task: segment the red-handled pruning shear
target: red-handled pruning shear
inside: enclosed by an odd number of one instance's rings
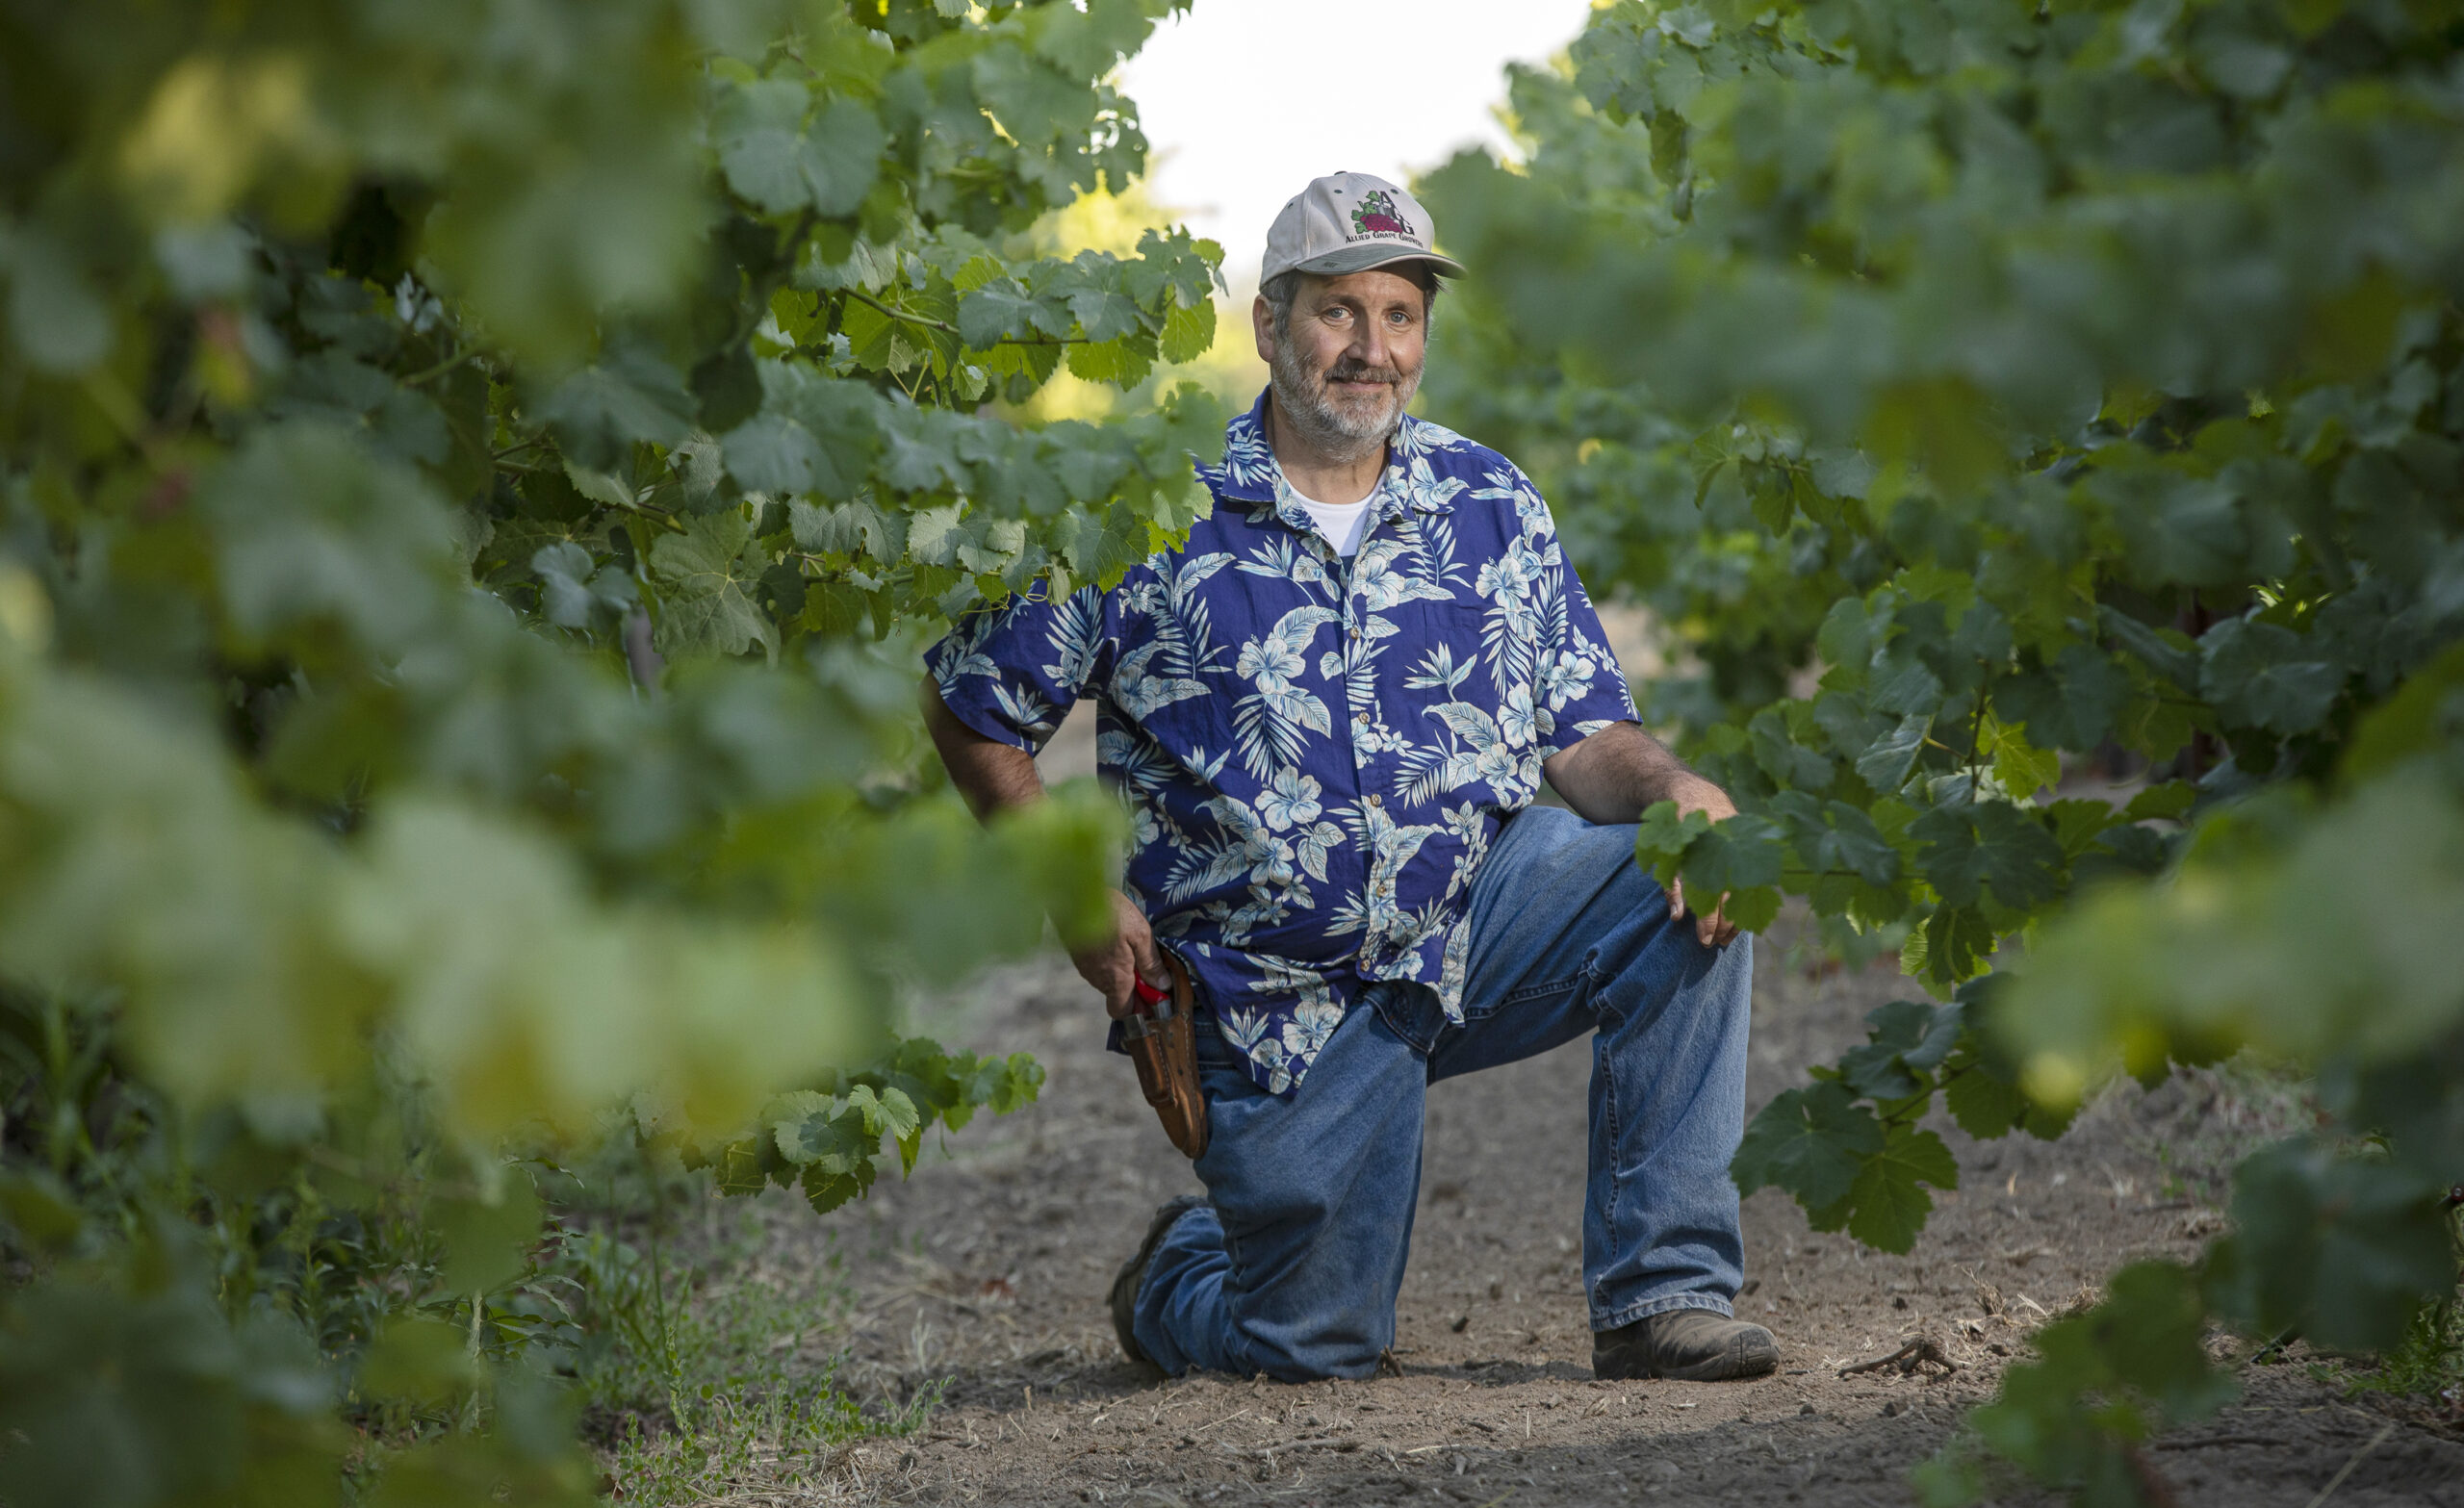
[[[1171,992],[1150,984],[1133,973],[1133,1003],[1131,1014],[1122,1022],[1124,1037],[1134,1039],[1149,1035],[1172,1017]]]

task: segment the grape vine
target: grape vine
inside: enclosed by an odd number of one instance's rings
[[[1513,89],[1528,171],[1461,156],[1424,185],[1475,279],[1436,414],[1517,455],[1549,491],[1588,580],[1622,584],[1672,629],[1686,672],[1653,687],[1654,710],[1742,806],[1728,823],[1647,813],[1641,858],[1758,925],[1801,895],[1835,946],[1865,957],[1886,947],[1938,999],[1877,1011],[1867,1042],[1758,1116],[1735,1166],[1740,1185],[1786,1189],[1817,1226],[1905,1252],[1958,1166],[1927,1121],[1938,1106],[1972,1135],[2056,1134],[2093,1086],[2255,1046],[2316,1071],[2329,1122],[2240,1170],[2232,1233],[2196,1264],[2126,1269],[2096,1312],[2052,1327],[1925,1487],[1938,1501],[1969,1498],[2011,1466],[2097,1502],[2137,1500],[2151,1479],[2136,1443],[2231,1395],[2205,1344],[2211,1321],[2352,1349],[2392,1345],[2418,1306],[2456,1285],[2446,1223],[2460,1012],[2452,918],[2464,898],[2464,702],[2451,647],[2464,631],[2464,111],[2454,8],[2278,3],[1658,5],[1627,0],[1595,12],[1564,72],[1523,70]]]
[[[0,1453],[13,1504],[297,1501],[353,1476],[397,1500],[590,1501],[595,1477],[552,1381],[554,1216],[584,1149],[610,1135],[741,1193],[789,1185],[825,1212],[916,1161],[928,1130],[1031,1101],[1042,1071],[889,1034],[895,991],[1097,926],[1116,814],[1070,795],[988,834],[940,788],[912,715],[913,650],[953,613],[1039,580],[1107,580],[1186,528],[1204,500],[1190,459],[1220,442],[1221,405],[1193,384],[1113,422],[1032,424],[1010,416],[1059,371],[1127,390],[1212,345],[1219,248],[1158,230],[1128,255],[1040,251],[1038,217],[1142,167],[1135,108],[1104,81],[1181,0],[578,0],[184,8],[105,3],[0,12],[0,1230],[16,1282],[0,1310]]]

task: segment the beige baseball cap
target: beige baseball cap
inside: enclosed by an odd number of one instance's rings
[[[1261,277],[1262,284],[1291,269],[1328,277],[1409,260],[1426,261],[1436,272],[1454,277],[1465,274],[1461,265],[1429,249],[1434,230],[1428,214],[1405,189],[1365,173],[1341,172],[1318,178],[1284,206],[1269,231]]]

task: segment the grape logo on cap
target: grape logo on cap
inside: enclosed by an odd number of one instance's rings
[[[1351,213],[1355,240],[1379,235],[1414,238],[1416,234],[1411,224],[1400,216],[1390,193],[1381,190],[1370,192],[1356,204]]]

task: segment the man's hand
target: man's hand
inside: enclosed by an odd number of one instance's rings
[[[1689,773],[1668,795],[1677,805],[1680,817],[1700,810],[1716,822],[1736,814],[1736,807],[1718,786]],[[1728,895],[1723,892],[1719,905],[1707,914],[1697,914],[1694,927],[1699,940],[1706,947],[1723,947],[1737,936],[1738,928],[1723,914]],[[1687,912],[1681,880],[1673,880],[1667,890],[1672,921],[1683,918]]]
[[[1644,809],[1663,799],[1675,802],[1681,815],[1702,810],[1715,822],[1736,814],[1736,807],[1720,787],[1688,769],[1659,742],[1633,723],[1618,723],[1602,729],[1543,761],[1544,776],[1569,805],[1588,822],[1606,824],[1636,822]],[[1734,939],[1738,930],[1717,907],[1695,917],[1697,938],[1707,947],[1724,946]],[[1667,890],[1673,921],[1688,914],[1681,883],[1673,883]]]
[[[1141,979],[1159,988],[1169,988],[1168,976],[1147,920],[1125,895],[1116,888],[1109,895],[1116,931],[1110,940],[1071,954],[1073,961],[1084,979],[1103,995],[1107,1011],[1116,1020],[1132,1013],[1134,981]]]

